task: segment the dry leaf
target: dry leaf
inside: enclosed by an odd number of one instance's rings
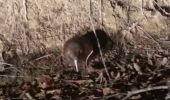
[[[104,88],[102,89],[103,91],[104,96],[111,94],[113,94],[114,93],[112,89],[110,88]]]
[[[163,66],[167,64],[168,60],[168,58],[166,57],[164,57],[161,62],[161,66],[162,64]]]
[[[137,63],[133,63],[133,66],[137,72],[141,75],[142,75],[142,72],[140,67]]]
[[[120,77],[120,72],[118,72],[114,80],[118,80]]]
[[[42,76],[38,79],[37,79],[39,87],[43,89],[48,89],[46,88],[52,87],[52,86],[54,82],[52,78],[48,75],[44,75]]]

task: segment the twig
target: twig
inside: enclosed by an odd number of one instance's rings
[[[54,55],[52,54],[47,54],[49,55],[45,55],[37,58],[32,61],[36,61],[47,57]]]
[[[55,94],[53,93],[57,94],[61,94],[61,90],[59,89],[55,89],[53,90],[48,90],[46,94]]]
[[[126,96],[121,100],[126,100],[132,96],[138,94],[145,92],[156,90],[161,90],[161,89],[165,90],[170,88],[170,87],[166,86],[159,86],[155,87],[151,87],[147,88],[134,91],[130,92],[128,92],[127,96]]]
[[[97,36],[94,26],[92,21],[91,14],[89,16],[91,24],[93,31],[93,32],[95,36],[97,41],[97,45],[99,49],[99,51],[102,61],[103,64],[107,75],[109,79],[109,82],[111,80],[108,70],[106,66],[105,61],[103,57],[103,52],[102,54],[101,48],[98,37]]]
[[[100,23],[100,28],[102,28],[103,24],[103,13],[102,15],[103,7],[103,0],[100,0],[100,12],[99,10],[100,16],[100,21],[101,25]]]
[[[18,76],[12,75],[14,76],[10,75],[0,75],[0,77],[12,77],[10,78],[17,77],[24,78],[26,76]]]
[[[28,21],[28,8],[27,3],[28,1],[27,0],[23,0],[24,12],[24,16],[27,23]]]
[[[34,100],[36,99],[32,99],[34,98],[28,93],[25,93],[25,95],[28,99],[29,100]]]
[[[126,93],[115,93],[117,94],[107,95],[109,96],[105,96],[100,100],[108,100],[109,98],[123,96],[121,95],[126,95]]]
[[[162,12],[166,15],[170,16],[170,13],[166,12],[165,10],[161,8],[155,0],[153,0],[153,1]]]
[[[8,68],[4,68],[7,69],[15,69],[16,71],[21,73],[24,74],[21,70],[20,70],[14,65],[7,63],[6,63],[2,61],[0,61],[0,64],[5,65],[11,66]]]
[[[142,4],[141,11],[145,19],[147,20],[146,14],[145,16],[143,9],[144,1],[145,0],[142,0]]]
[[[93,49],[89,54],[86,59],[86,64],[85,65],[87,69],[88,63],[87,65],[89,57],[92,55],[93,51]]]
[[[0,61],[0,64],[5,65],[14,66],[12,64],[6,63],[2,61]]]

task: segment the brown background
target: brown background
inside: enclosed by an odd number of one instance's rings
[[[102,0],[104,1],[98,0],[0,0],[0,34],[3,34],[8,40],[17,45],[17,52],[22,55],[22,53],[28,54],[30,53],[37,52],[37,49],[46,48],[46,49],[61,50],[63,44],[66,40],[74,35],[79,34],[83,34],[86,30],[91,29],[91,25],[89,17],[90,16],[92,17],[95,27],[98,28],[102,26],[109,34],[112,38],[114,40],[113,36],[118,30],[123,29],[127,29],[137,22],[141,27],[144,31],[154,36],[160,36],[165,35],[169,33],[170,26],[169,21],[168,14],[161,13],[159,7],[170,7],[170,0],[159,0],[156,4],[154,0],[112,0],[114,1],[106,0]],[[134,38],[133,36],[127,35],[128,38],[131,37],[130,39]],[[138,33],[136,30],[133,35]],[[0,43],[0,50],[2,46]],[[154,7],[158,5],[158,8]]]

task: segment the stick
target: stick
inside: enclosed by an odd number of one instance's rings
[[[93,53],[93,49],[89,54],[86,59],[86,69],[88,65],[88,60],[92,54]]]
[[[7,77],[14,78],[15,77],[24,78],[26,76],[21,76],[9,75],[0,75],[0,77]]]
[[[102,54],[101,47],[99,41],[99,40],[95,31],[95,30],[91,17],[91,13],[89,16],[91,24],[93,31],[94,34],[96,38],[98,47],[99,49],[99,51],[102,61],[103,64],[107,75],[109,79],[109,82],[111,80],[110,76],[108,72],[108,70],[106,66],[105,61],[103,57],[103,52]]]
[[[49,54],[42,56],[33,60],[34,61],[35,61],[45,58],[52,56],[54,54]]]
[[[134,91],[128,93],[127,96],[126,96],[121,100],[126,100],[132,96],[138,94],[145,92],[156,90],[159,90],[164,89],[165,90],[170,88],[170,87],[166,86],[158,86],[156,87],[151,87],[147,88]]]
[[[153,1],[158,7],[165,15],[170,16],[170,13],[166,12],[165,10],[161,8],[157,2],[153,0]]]

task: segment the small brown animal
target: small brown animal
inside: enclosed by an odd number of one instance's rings
[[[75,65],[77,73],[79,71],[78,68],[78,64],[83,61],[85,61],[87,65],[88,60],[92,58],[99,53],[99,49],[98,47],[96,38],[93,32],[94,31],[91,31],[81,36],[76,36],[72,38],[67,41],[66,42],[64,45],[63,51],[63,55],[67,64],[72,66]],[[111,39],[107,36],[106,32],[100,29],[97,29],[95,30],[100,44],[102,50],[107,50],[111,49],[113,44]]]

